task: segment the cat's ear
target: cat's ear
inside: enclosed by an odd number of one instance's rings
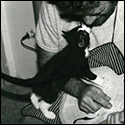
[[[62,36],[65,37],[68,35],[68,32],[62,31],[63,35],[62,33]]]
[[[69,44],[70,38],[69,33],[64,31],[62,31],[63,34],[62,35],[66,40]]]
[[[70,31],[68,32],[62,31],[63,33],[63,35],[62,35],[65,39],[68,44],[68,45],[72,46],[76,46],[75,39],[76,39],[74,34],[72,34],[74,33]]]

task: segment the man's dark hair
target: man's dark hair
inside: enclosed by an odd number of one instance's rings
[[[100,4],[105,4],[105,6],[108,6],[109,4],[113,7],[115,7],[117,5],[118,1],[49,1],[50,3],[56,5],[59,10],[61,14],[61,15],[69,17],[79,16],[79,18],[84,16],[90,13],[91,11],[92,13],[94,9],[100,6]]]

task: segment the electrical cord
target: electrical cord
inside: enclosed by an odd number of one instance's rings
[[[35,33],[32,31],[28,32],[27,32],[25,36],[22,37],[21,41],[21,45],[25,48],[32,51],[37,53],[37,50],[36,49],[25,44],[24,41],[27,39],[31,39],[29,38],[35,37]]]

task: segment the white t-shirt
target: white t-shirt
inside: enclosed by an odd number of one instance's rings
[[[48,3],[46,2],[48,1],[43,1],[41,7],[39,14],[39,18],[36,30],[36,37],[37,43],[41,48],[50,52],[58,52],[64,48],[67,44],[67,43],[63,37],[62,35],[62,31],[68,31],[75,27],[79,25],[79,22],[71,21],[73,22],[68,22],[60,17],[59,12],[55,6]],[[102,26],[96,27],[93,28],[91,34],[90,32],[91,44],[90,48],[94,48],[105,43],[110,42],[111,42],[112,36],[113,26],[115,11],[113,14]],[[124,14],[124,1],[120,1],[118,5],[118,10],[117,21],[116,26],[115,37],[114,41],[119,48],[122,52],[124,54]]]

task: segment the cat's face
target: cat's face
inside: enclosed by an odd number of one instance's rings
[[[86,51],[85,54],[87,52],[88,54],[88,49],[90,44],[90,40],[89,33],[84,30],[78,30],[82,27],[80,26],[78,26],[74,28],[73,29],[67,32],[64,32],[63,30],[63,36],[66,40],[70,46],[71,46],[75,49],[80,49],[78,50],[84,51],[82,50]],[[87,53],[86,57],[88,55]]]

